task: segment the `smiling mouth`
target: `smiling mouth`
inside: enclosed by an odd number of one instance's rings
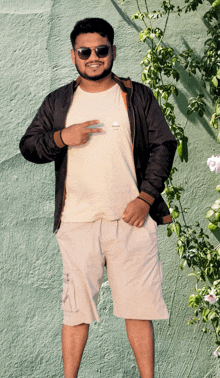
[[[90,63],[86,65],[91,68],[96,68],[102,65],[102,63]]]

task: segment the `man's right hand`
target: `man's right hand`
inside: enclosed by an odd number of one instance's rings
[[[94,125],[98,125],[100,121],[96,120],[95,120],[84,122],[80,124],[75,124],[63,129],[61,133],[61,136],[64,143],[69,146],[79,146],[84,144],[87,143],[87,142],[89,138],[89,134],[94,133],[98,133],[102,132],[102,128],[88,128],[89,126]]]

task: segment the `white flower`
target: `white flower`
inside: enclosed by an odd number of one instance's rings
[[[214,354],[215,357],[218,357],[219,353],[218,350],[220,347],[219,345],[216,350],[215,350],[213,354]]]
[[[213,154],[212,157],[207,159],[207,164],[209,167],[211,171],[215,171],[216,173],[220,173],[220,155],[216,156],[216,158]]]
[[[212,304],[216,302],[218,299],[215,295],[214,290],[213,288],[210,293],[204,297],[204,300],[207,301]]]

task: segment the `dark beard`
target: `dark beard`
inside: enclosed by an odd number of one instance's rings
[[[77,70],[81,77],[87,80],[93,81],[97,81],[102,79],[109,75],[111,72],[113,64],[113,59],[109,68],[104,70],[102,73],[102,74],[95,76],[89,76],[85,74],[84,74],[79,70],[77,65],[75,64]]]

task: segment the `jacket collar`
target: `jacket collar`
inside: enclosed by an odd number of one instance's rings
[[[120,78],[116,75],[113,72],[112,76],[113,74],[113,79],[118,83],[120,87],[123,92],[127,93],[127,92],[132,90],[132,83],[130,78]]]

